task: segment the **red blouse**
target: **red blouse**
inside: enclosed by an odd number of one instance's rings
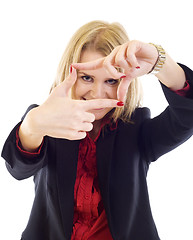
[[[94,141],[90,138],[88,132],[85,139],[81,140],[79,147],[78,163],[77,168],[77,173],[76,180],[74,188],[74,209],[73,230],[71,240],[113,240],[112,236],[111,236],[101,196],[99,186],[97,175],[96,156],[96,142],[100,134],[102,128],[104,125],[103,123],[97,137],[96,137]],[[40,154],[42,144],[36,153],[30,153],[23,150],[19,141],[18,131],[17,130],[16,142],[17,146],[22,153],[29,157]],[[190,89],[188,82],[186,82],[186,86],[182,89],[175,92],[182,96],[187,96],[187,94]],[[117,128],[115,127],[110,129],[113,130]]]
[[[100,192],[98,180],[97,176],[96,153],[96,142],[99,134],[94,141],[90,138],[88,132],[86,138],[81,141],[79,147],[79,153],[78,160],[77,173],[75,185],[74,190],[74,212],[73,231],[72,235],[71,240],[94,240],[99,239],[104,240],[112,240],[112,238],[108,226],[107,220],[104,209]]]

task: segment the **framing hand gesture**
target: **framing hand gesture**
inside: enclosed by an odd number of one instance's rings
[[[43,104],[38,107],[33,109],[28,113],[21,126],[19,133],[21,142],[24,148],[29,151],[38,148],[42,141],[44,136],[49,136],[57,138],[63,138],[71,140],[76,140],[80,139],[85,138],[87,132],[92,130],[95,119],[95,115],[89,111],[93,109],[104,108],[112,108],[117,107],[118,100],[112,99],[98,99],[83,101],[85,100],[76,100],[71,98],[70,92],[77,79],[77,75],[76,70],[72,67],[72,72],[61,84],[54,88],[47,100]],[[26,141],[30,138],[30,141]]]
[[[134,40],[126,43],[115,48],[107,57],[101,58],[91,62],[83,63],[73,63],[73,67],[79,70],[84,70],[95,69],[103,67],[115,78],[123,78],[119,86],[117,93],[118,99],[123,102],[127,92],[127,90],[131,81],[135,78],[146,74],[151,71],[158,57],[158,53],[156,49],[153,45]],[[125,75],[117,70],[115,67],[122,68]]]

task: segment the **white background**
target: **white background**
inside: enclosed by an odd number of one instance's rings
[[[72,35],[80,26],[89,21],[98,19],[113,22],[120,22],[126,29],[131,39],[136,39],[147,42],[153,42],[162,45],[176,61],[183,63],[192,68],[193,43],[192,24],[193,20],[192,13],[192,4],[190,0],[177,1],[133,0],[106,1],[102,0],[93,1],[57,0],[50,1],[34,0],[6,0],[0,2],[0,94],[1,121],[0,126],[0,148],[2,149],[5,140],[11,130],[31,103],[41,104],[46,98],[55,75],[57,66],[67,43]],[[193,151],[193,137],[177,149],[161,158],[155,163],[151,164],[148,177],[148,183],[153,214],[160,236],[161,240],[193,240],[192,226],[193,222],[193,161],[192,157]],[[9,175],[5,168],[3,159],[0,160],[0,239],[9,240],[18,240],[27,223],[34,194],[32,178],[22,181],[17,181]],[[144,105],[150,107],[152,111],[152,116],[159,114],[167,105],[156,77],[146,76],[141,78],[144,86]]]

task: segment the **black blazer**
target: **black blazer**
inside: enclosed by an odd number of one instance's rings
[[[188,97],[181,97],[162,85],[163,90],[169,104],[165,111],[151,120],[149,108],[137,108],[132,117],[133,123],[125,123],[119,120],[117,129],[111,131],[107,126],[103,134],[101,134],[97,142],[97,164],[99,183],[109,226],[113,239],[118,240],[156,240],[160,239],[155,226],[150,207],[146,179],[148,168],[151,162],[156,160],[162,155],[173,149],[188,139],[193,132],[193,93]],[[17,179],[24,179],[34,175],[35,187],[36,194],[28,224],[22,235],[22,239],[27,240],[70,240],[73,224],[73,217],[74,185],[76,177],[76,173],[78,156],[79,140],[75,141],[46,137],[40,155],[32,159],[27,158],[18,151],[15,144],[16,138],[16,130],[20,124],[18,124],[10,134],[3,148],[2,155],[5,160],[9,172]],[[193,88],[193,72],[188,68],[181,65],[186,73],[186,77],[189,81],[192,90]]]

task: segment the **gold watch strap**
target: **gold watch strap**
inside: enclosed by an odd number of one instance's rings
[[[156,45],[152,43],[148,43],[152,45],[157,49],[158,53],[158,57],[156,62],[152,69],[149,73],[156,75],[160,70],[163,66],[165,62],[166,58],[166,53],[164,49],[163,49],[161,45]]]

